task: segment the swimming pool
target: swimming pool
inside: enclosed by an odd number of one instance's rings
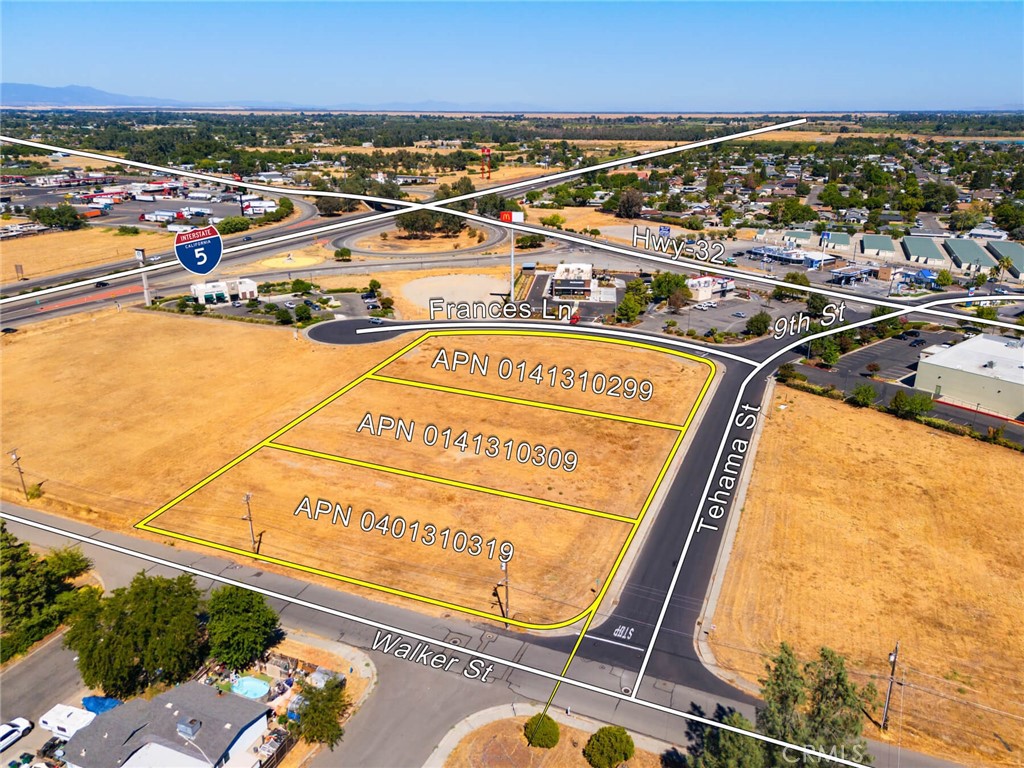
[[[270,687],[269,683],[254,677],[242,677],[232,685],[231,691],[235,693],[251,699],[258,699],[264,696],[268,693]]]

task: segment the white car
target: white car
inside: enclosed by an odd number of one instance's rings
[[[15,719],[0,726],[0,751],[3,751],[15,743],[23,736],[33,728],[32,724],[29,720],[22,718],[15,718]]]
[[[296,306],[295,302],[287,301],[284,304],[285,307],[289,309],[294,309]]]

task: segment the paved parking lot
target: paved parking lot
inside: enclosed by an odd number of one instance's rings
[[[965,337],[961,333],[946,331],[934,332],[922,331],[919,338],[925,340],[926,344],[915,347],[911,346],[913,339],[903,340],[892,338],[869,345],[842,356],[835,367],[843,377],[863,374],[870,363],[877,363],[880,367],[877,377],[892,381],[901,381],[911,386],[913,382],[911,375],[915,372],[921,351],[931,345],[962,341]]]

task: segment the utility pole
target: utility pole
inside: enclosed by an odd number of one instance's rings
[[[897,641],[894,651],[889,654],[889,660],[891,664],[891,671],[888,683],[885,701],[882,715],[881,730],[887,730],[890,701],[894,681],[899,649],[899,641]]]
[[[504,579],[498,583],[497,587],[504,585],[504,603],[502,604],[500,597],[495,587],[494,594],[498,600],[499,604],[502,609],[502,614],[506,620],[505,625],[505,629],[509,628],[508,620],[510,616],[509,603],[509,574],[507,562],[501,562],[500,566],[505,575]]]
[[[247,513],[242,519],[248,521],[249,525],[251,541],[251,546],[254,553],[258,551],[253,526],[251,511],[250,501],[252,497],[251,493],[248,492],[244,494],[243,499],[246,505]]]
[[[17,449],[13,449],[10,454],[12,461],[12,463],[18,471],[21,484],[26,501],[30,501],[24,478],[24,473],[20,465],[20,458],[17,453]]]

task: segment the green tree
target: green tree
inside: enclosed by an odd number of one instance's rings
[[[668,306],[673,311],[677,311],[683,307],[692,297],[692,292],[689,287],[684,285],[679,287],[671,293],[668,299]]]
[[[829,297],[821,294],[809,294],[806,300],[806,305],[808,313],[813,317],[820,317],[823,313],[825,308],[829,302]]]
[[[754,738],[723,729],[715,728],[708,728],[704,735],[702,749],[691,763],[694,768],[762,768],[765,764],[765,750],[762,742]],[[732,712],[723,719],[722,723],[747,731],[753,732],[755,726],[738,712]]]
[[[531,235],[525,235],[517,237],[515,241],[516,247],[522,249],[542,248],[545,239],[543,235],[535,234]]]
[[[633,187],[627,187],[620,193],[616,214],[619,218],[636,218],[639,216],[644,204],[644,197],[640,190]]]
[[[30,218],[45,226],[67,230],[77,230],[85,225],[85,218],[72,206],[65,202],[61,202],[54,208],[42,206],[35,209],[30,213]]]
[[[296,727],[299,736],[308,743],[319,743],[327,745],[331,752],[342,739],[345,731],[339,723],[350,707],[350,703],[344,687],[344,681],[339,678],[331,678],[319,689],[312,685],[303,683],[301,689],[301,694],[304,700],[297,710],[299,718]]]
[[[793,744],[806,745],[808,732],[803,709],[806,699],[805,681],[798,661],[790,646],[783,641],[778,654],[766,665],[766,676],[759,679],[764,704],[756,710],[756,721],[758,730],[765,735]],[[770,744],[766,747],[769,765],[784,765],[782,750],[778,747]]]
[[[803,291],[791,289],[781,286],[777,286],[772,293],[772,299],[781,300],[796,298],[800,298],[805,295]],[[783,278],[783,282],[790,284],[802,286],[810,286],[810,281],[806,274],[793,271],[786,274]]]
[[[745,329],[750,335],[761,336],[768,332],[772,325],[772,318],[770,314],[762,310],[754,315],[747,319]]]
[[[314,204],[320,214],[326,216],[332,216],[343,212],[349,209],[347,204],[349,201],[344,199],[330,196],[317,196],[315,200]]]
[[[262,595],[236,586],[226,585],[213,591],[207,605],[207,629],[211,654],[234,670],[244,670],[263,655],[278,639],[280,632],[278,615],[267,603]]]
[[[638,278],[631,281],[626,285],[626,294],[633,296],[642,307],[648,302],[650,294],[648,286],[643,280]]]
[[[662,272],[654,277],[651,286],[651,292],[656,299],[666,299],[672,295],[677,290],[684,289],[689,292],[687,276],[682,274],[670,272]]]
[[[221,235],[228,235],[248,230],[250,227],[250,221],[244,217],[240,216],[224,217],[216,226]]]
[[[975,308],[975,314],[979,319],[988,320],[996,320],[998,317],[998,312],[996,307],[982,305]]]
[[[859,385],[854,388],[849,398],[849,402],[859,407],[869,407],[873,405],[878,396],[876,389],[870,384],[865,383]]]
[[[86,686],[102,688],[107,695],[122,698],[132,697],[158,681],[173,684],[187,679],[198,667],[205,653],[200,624],[200,594],[191,576],[183,575],[173,579],[139,573],[127,588],[118,588],[108,597],[103,597],[99,589],[89,587],[78,592],[68,619],[69,628],[63,643],[78,654],[78,667]]]
[[[30,552],[28,544],[20,541],[8,531],[4,522],[0,520],[0,611],[4,617],[0,635],[0,662],[6,661],[15,655],[24,651],[58,627],[66,618],[73,595],[73,586],[70,581],[88,571],[92,564],[77,548],[54,549],[44,559]]]
[[[635,321],[642,311],[643,307],[633,294],[627,292],[622,299],[616,309],[616,318],[618,322],[627,323],[631,323]]]
[[[311,308],[305,304],[301,304],[296,307],[295,312],[295,317],[297,322],[304,323],[309,322],[313,318]]]
[[[374,292],[379,296],[382,285],[379,281],[375,279],[371,279],[369,282],[368,287],[369,290]]]
[[[832,335],[821,338],[817,341],[816,346],[819,355],[823,363],[830,367],[834,366],[838,361],[840,357],[840,351],[838,343]]]
[[[845,659],[830,648],[822,647],[818,659],[806,665],[805,674],[809,689],[807,720],[809,742],[823,752],[841,755],[855,762],[871,763],[871,757],[867,754],[866,743],[861,736],[863,721],[863,711],[874,704],[875,692],[872,683],[862,690],[849,680],[845,667]]]
[[[530,746],[548,749],[555,747],[559,743],[560,734],[558,724],[549,716],[543,713],[537,713],[527,721],[524,727],[524,735],[527,742]]]
[[[936,282],[939,286],[944,287],[952,285],[954,281],[952,274],[948,269],[941,269],[936,276]]]
[[[889,412],[901,419],[916,419],[933,409],[933,400],[928,394],[922,393],[908,394],[902,390],[898,390],[891,400],[888,407]]]
[[[408,237],[417,238],[426,238],[434,231],[437,225],[436,213],[425,210],[417,210],[395,216],[396,227],[405,233]]]
[[[293,319],[290,311],[286,307],[281,307],[276,310],[275,315],[276,323],[284,325],[288,325],[292,323]]]
[[[838,184],[833,181],[825,185],[818,197],[821,204],[831,207],[835,209],[845,208],[847,202],[840,191]]]
[[[551,215],[541,218],[540,223],[545,226],[561,229],[567,220],[564,217],[558,214],[551,214]]]
[[[996,225],[1009,232],[1024,227],[1024,206],[1008,201],[1006,201],[995,207],[993,211],[993,220]]]
[[[351,261],[352,257],[352,251],[348,248],[339,248],[334,251],[334,259],[337,261],[346,262]]]
[[[883,336],[887,333],[895,328],[898,324],[897,318],[892,317],[884,319],[879,319],[892,312],[891,308],[879,306],[875,306],[871,313],[871,317],[876,319],[874,324],[879,334]]]
[[[632,739],[626,731],[621,726],[604,726],[591,735],[583,750],[584,757],[593,768],[615,768],[632,757],[635,751],[635,747]]]

